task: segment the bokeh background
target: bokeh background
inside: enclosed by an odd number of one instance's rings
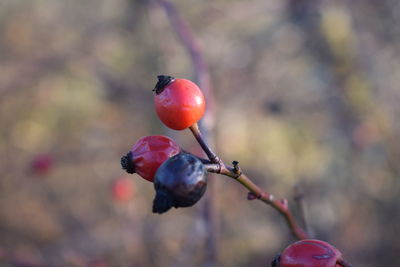
[[[205,240],[209,233],[201,213],[203,199],[193,208],[175,209],[161,216],[150,213],[154,192],[151,184],[135,175],[129,177],[134,183],[134,197],[126,202],[117,201],[111,192],[115,179],[128,176],[120,168],[119,159],[143,135],[166,134],[174,137],[186,150],[198,150],[188,131],[170,132],[159,122],[153,109],[152,92],[158,74],[167,74],[190,79],[194,76],[192,63],[163,9],[156,1],[135,0],[40,1],[2,0],[0,6],[0,266],[268,266],[274,255],[293,241],[285,223],[275,210],[257,201],[246,201],[246,190],[229,178],[216,177],[215,200],[218,237],[218,259],[215,263],[207,261]],[[201,46],[210,71],[215,100],[215,139],[218,152],[225,161],[239,160],[243,170],[261,186],[279,197],[287,197],[295,210],[293,189],[297,185],[302,187],[310,231],[317,238],[331,242],[356,266],[392,266],[398,261],[400,225],[399,185],[400,165],[400,104],[400,2],[393,0],[335,1],[301,0],[220,0],[216,1],[176,0],[174,4],[188,23]]]

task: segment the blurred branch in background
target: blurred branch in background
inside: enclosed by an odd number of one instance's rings
[[[298,184],[294,186],[294,195],[293,199],[295,202],[297,210],[298,216],[301,220],[302,226],[305,232],[308,233],[309,237],[312,237],[313,235],[312,231],[309,226],[308,219],[308,215],[307,208],[305,200],[305,194],[302,185]]]
[[[352,132],[358,123],[359,119],[350,98],[351,94],[348,82],[352,78],[361,79],[357,76],[353,75],[358,75],[356,67],[352,59],[352,48],[351,31],[347,15],[348,14],[342,13],[340,18],[326,16],[339,14],[321,13],[321,6],[322,2],[318,0],[288,0],[288,17],[303,33],[306,42],[305,46],[315,61],[315,73],[319,73],[319,76],[325,84],[324,88],[327,100],[326,103],[333,115],[336,119],[336,123],[333,128],[341,131],[341,132],[351,144],[353,143]]]
[[[173,28],[176,32],[182,44],[186,49],[189,54],[192,63],[195,83],[197,83],[202,90],[205,96],[207,102],[205,115],[200,123],[200,127],[207,142],[214,146],[215,144],[213,134],[214,126],[215,106],[214,97],[211,84],[209,71],[199,44],[189,26],[180,14],[178,10],[173,3],[167,0],[156,0],[165,10]],[[216,180],[213,174],[210,174],[208,180],[207,193],[205,196],[202,215],[206,231],[205,240],[206,238],[205,249],[206,254],[204,266],[217,266],[218,251],[217,230],[217,222],[215,202],[215,186]]]
[[[287,13],[289,20],[301,30],[305,40],[305,46],[314,63],[314,72],[320,80],[326,96],[326,104],[334,121],[331,135],[334,146],[334,153],[331,168],[336,171],[336,175],[332,177],[337,182],[348,185],[341,193],[349,196],[349,200],[359,201],[359,196],[350,196],[356,192],[362,191],[361,187],[370,187],[372,191],[387,183],[389,187],[398,188],[399,164],[400,156],[398,142],[394,142],[395,136],[399,136],[396,120],[392,116],[399,111],[386,109],[390,96],[394,94],[389,82],[382,83],[382,78],[399,80],[399,75],[389,58],[383,65],[376,55],[387,53],[398,56],[398,33],[398,29],[395,16],[399,11],[399,5],[393,1],[371,1],[346,3],[312,0],[288,0]],[[376,205],[382,205],[383,199],[376,200],[368,199],[367,210]],[[385,182],[372,182],[380,179],[372,175],[378,168],[380,173],[384,173]],[[371,160],[370,156],[375,153],[380,154],[386,161],[387,165],[382,161]],[[352,219],[350,213],[344,224],[351,225]],[[383,256],[388,247],[375,251]],[[391,47],[385,52],[381,51],[383,47]],[[359,227],[362,228],[363,221],[358,221]],[[353,237],[347,236],[348,239],[357,240]],[[390,201],[385,204],[391,206]],[[385,71],[379,70],[383,67]],[[368,167],[363,164],[372,165]]]

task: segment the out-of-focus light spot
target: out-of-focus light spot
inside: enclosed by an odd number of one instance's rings
[[[195,101],[197,105],[201,105],[203,103],[203,99],[199,96],[195,96]]]
[[[327,9],[323,14],[321,25],[321,29],[327,40],[333,50],[337,55],[341,55],[348,50],[342,48],[347,46],[353,42],[352,35],[352,29],[349,15],[346,10],[336,7]]]
[[[41,124],[31,120],[26,120],[17,123],[14,127],[12,131],[12,139],[15,146],[25,150],[34,150],[41,143],[43,139],[45,139],[48,134],[46,128]]]
[[[112,187],[112,195],[114,200],[118,202],[128,202],[133,198],[135,189],[134,186],[134,182],[133,184],[132,178],[126,177],[119,177],[113,182]]]

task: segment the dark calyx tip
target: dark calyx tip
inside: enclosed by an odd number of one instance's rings
[[[166,192],[162,191],[157,191],[156,194],[155,198],[153,202],[153,210],[152,208],[153,213],[157,213],[161,214],[164,213],[170,209],[173,205],[171,198]]]
[[[165,75],[157,75],[158,81],[154,89],[153,90],[157,95],[161,93],[164,89],[166,85],[167,85],[175,79],[174,77]]]
[[[126,170],[126,172],[131,174],[135,173],[135,169],[133,164],[132,161],[132,155],[130,151],[126,156],[121,157],[121,165],[124,170]]]
[[[271,263],[271,267],[279,267],[280,265],[280,254],[276,255],[274,259]]]

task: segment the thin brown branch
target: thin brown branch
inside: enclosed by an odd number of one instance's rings
[[[286,222],[294,237],[298,239],[305,239],[309,238],[308,234],[298,224],[293,214],[289,209],[287,199],[277,199],[274,195],[263,190],[258,186],[248,177],[243,173],[239,166],[237,161],[233,161],[233,166],[226,165],[223,161],[219,159],[218,163],[202,160],[205,164],[207,171],[211,172],[216,173],[230,177],[234,179],[244,186],[250,193],[248,199],[258,199],[267,204],[271,206],[280,213],[281,216],[283,216]]]
[[[222,161],[221,166],[219,172],[221,174],[233,178],[243,185],[247,189],[257,198],[267,204],[271,206],[281,214],[284,218],[293,235],[298,239],[304,239],[309,238],[307,234],[297,223],[292,213],[290,212],[287,199],[276,199],[274,195],[264,191],[247,177],[244,173],[240,172],[238,175],[235,171],[235,167],[226,166]]]
[[[211,149],[207,143],[205,141],[200,131],[197,123],[196,123],[189,127],[189,128],[196,139],[211,162],[218,163],[219,160],[217,156]]]

